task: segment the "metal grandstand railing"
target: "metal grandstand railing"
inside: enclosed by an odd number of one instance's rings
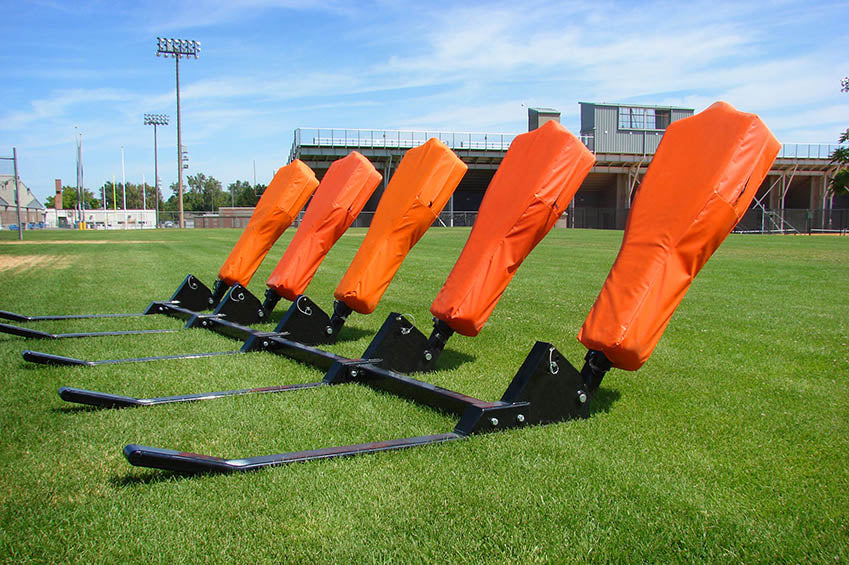
[[[407,149],[418,146],[435,137],[454,150],[474,150],[507,151],[514,138],[519,134],[509,133],[436,131],[420,130],[382,130],[318,128],[297,128],[294,132],[294,137],[290,155],[290,161],[295,158],[298,147],[325,147],[359,149],[367,148],[374,149]],[[582,142],[592,150],[592,136],[581,136]]]
[[[838,144],[819,144],[797,143],[787,143],[782,145],[781,151],[779,153],[778,158],[815,159],[829,159],[834,150],[843,146]]]
[[[339,129],[335,128],[297,128],[294,132],[294,138],[290,153],[290,161],[294,158],[298,147],[328,147],[358,149],[367,148],[408,149],[422,144],[432,137],[436,137],[455,150],[487,150],[506,151],[512,141],[518,134],[512,133],[435,131],[423,130]],[[787,143],[782,145],[778,158],[812,159],[829,159],[834,150],[842,146],[837,144]],[[592,135],[581,135],[580,139],[590,150],[594,151],[594,139]]]

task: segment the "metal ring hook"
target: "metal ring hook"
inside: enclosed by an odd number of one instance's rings
[[[304,307],[301,306],[301,302],[303,298],[306,298],[302,295],[296,302],[296,306],[300,312],[301,312],[307,316],[311,316],[312,312],[311,307],[308,306]]]
[[[559,371],[559,366],[554,360],[553,354],[556,348],[552,347],[549,350],[549,369],[552,374],[557,374]]]
[[[407,328],[402,327],[400,331],[402,335],[406,335],[410,333],[415,325],[415,318],[413,314],[402,314],[402,316],[407,317],[412,320],[412,325],[409,327],[405,327]]]

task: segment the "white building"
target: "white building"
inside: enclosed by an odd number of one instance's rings
[[[87,209],[84,213],[84,219],[86,223],[87,229],[154,229],[156,225],[156,210],[143,210],[139,209],[119,210]],[[73,209],[64,210],[46,209],[45,222],[48,228],[75,228],[79,218],[79,212]]]

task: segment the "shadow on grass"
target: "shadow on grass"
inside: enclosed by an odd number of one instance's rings
[[[109,483],[114,487],[119,488],[132,487],[140,485],[147,485],[171,482],[179,480],[208,477],[221,474],[210,472],[190,474],[164,470],[157,470],[151,469],[141,475],[134,475],[116,476],[109,479]]]
[[[343,326],[336,341],[339,342],[344,342],[357,341],[366,336],[373,335],[373,332],[362,328]]]
[[[58,414],[72,414],[90,412],[104,410],[105,408],[96,406],[79,404],[73,404],[69,403],[65,406],[52,408],[51,412]]]
[[[614,403],[620,399],[621,394],[617,389],[599,388],[593,397],[590,410],[591,415],[597,413],[608,413]]]
[[[477,357],[469,354],[460,352],[450,349],[445,349],[441,354],[437,360],[437,369],[442,370],[452,370],[457,368],[466,363],[477,361]]]

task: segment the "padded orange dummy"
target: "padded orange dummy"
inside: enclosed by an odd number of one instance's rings
[[[352,152],[347,156],[332,163],[319,185],[296,233],[266,284],[280,296],[292,301],[306,289],[319,266],[331,248],[356,218],[382,179],[382,176],[364,156],[357,152]]]
[[[578,139],[557,122],[549,121],[538,129],[515,138],[487,189],[471,234],[458,260],[431,307],[431,312],[455,331],[467,336],[478,335],[519,266],[540,240],[548,233],[571,200],[595,162],[594,156]]]
[[[366,237],[334,293],[335,298],[343,302],[354,311],[365,314],[373,311],[407,254],[436,219],[468,168],[442,141],[432,138],[424,144],[406,152],[383,194]]]
[[[231,286],[237,283],[246,286],[268,252],[279,237],[292,222],[303,207],[318,185],[314,172],[300,160],[295,161],[279,169],[260,199],[248,224],[218,274],[219,279]]]
[[[621,249],[600,293],[577,338],[589,349],[602,351],[615,367],[635,371],[649,358],[676,308],[698,272],[744,214],[780,149],[780,144],[756,115],[737,111],[727,103],[718,102],[699,114],[670,124],[638,190],[629,216]]]

